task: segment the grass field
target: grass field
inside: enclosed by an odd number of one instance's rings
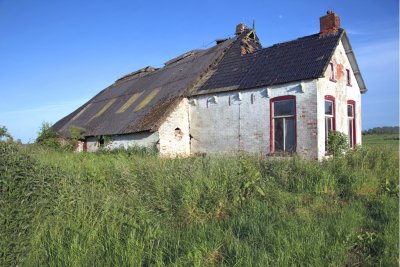
[[[296,158],[277,160],[241,155],[226,157],[195,157],[183,159],[163,159],[135,151],[106,153],[67,153],[36,147],[23,148],[11,143],[0,142],[0,266],[301,266],[399,266],[399,205],[398,156],[393,150],[372,146],[347,153],[345,157],[321,162],[310,162]]]
[[[363,135],[363,145],[371,147],[383,147],[391,149],[397,151],[399,150],[399,135],[397,134],[371,134],[367,135]]]

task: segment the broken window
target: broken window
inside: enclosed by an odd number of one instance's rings
[[[271,100],[271,104],[272,110],[271,115],[271,125],[272,129],[271,134],[272,134],[271,143],[271,151],[276,152],[295,152],[296,148],[296,132],[295,109],[295,96],[285,96],[283,97],[278,97]]]
[[[179,141],[182,140],[183,134],[183,133],[180,128],[175,128],[174,132],[175,138],[178,142]]]
[[[356,143],[356,134],[355,115],[355,102],[351,100],[350,99],[347,103],[348,124],[348,138],[349,146],[350,148],[354,148]]]
[[[325,96],[325,151],[327,152],[328,137],[330,132],[333,132],[335,129],[335,98],[332,96]]]

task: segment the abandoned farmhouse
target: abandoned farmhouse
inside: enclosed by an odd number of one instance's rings
[[[268,47],[263,48],[254,29],[249,29],[243,24],[237,25],[234,38],[217,40],[215,45],[205,50],[192,50],[168,61],[162,68],[147,67],[122,77],[70,114],[54,124],[53,129],[67,139],[71,127],[81,127],[84,137],[77,150],[96,151],[101,145],[111,149],[122,147],[138,146],[153,147],[158,145],[160,156],[168,156],[244,152],[268,155],[296,154],[308,159],[323,159],[327,154],[326,144],[329,131],[340,131],[347,135],[350,148],[361,143],[361,95],[367,91],[346,31],[340,27],[340,17],[331,10],[320,18],[320,29],[318,33]]]

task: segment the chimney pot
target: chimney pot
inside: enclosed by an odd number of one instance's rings
[[[239,35],[244,32],[245,29],[246,31],[247,26],[243,23],[239,23],[236,27],[236,29],[235,34],[238,35]]]
[[[331,10],[328,10],[326,15],[321,17],[320,18],[320,34],[324,34],[328,33],[335,32],[340,28],[340,17]]]

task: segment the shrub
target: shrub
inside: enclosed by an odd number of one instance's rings
[[[9,141],[12,141],[13,139],[11,135],[9,133],[6,127],[4,126],[0,126],[0,141],[4,138]]]
[[[36,139],[35,143],[49,147],[57,149],[61,148],[60,137],[58,133],[54,131],[51,127],[51,124],[47,122],[43,122],[39,131],[38,136]]]
[[[65,142],[61,142],[61,136],[55,131],[51,128],[51,124],[47,122],[43,122],[38,134],[38,136],[35,142],[40,145],[51,148],[56,149],[67,151],[74,151],[77,141],[83,138],[82,133],[84,130],[84,128],[74,126],[70,126],[69,131],[69,138]]]
[[[328,151],[333,154],[331,155],[338,156],[343,155],[343,154],[348,148],[348,142],[347,137],[344,133],[336,131],[337,132],[330,132],[328,138]]]

